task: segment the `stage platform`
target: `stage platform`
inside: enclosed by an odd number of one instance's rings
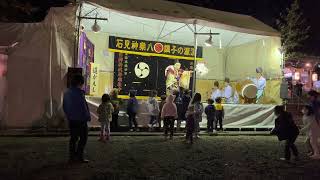
[[[274,117],[273,110],[276,105],[254,104],[224,104],[225,114],[225,118],[223,122],[224,128],[228,130],[242,131],[259,131],[268,130],[274,127]],[[92,121],[90,124],[91,127],[99,127],[98,117],[96,111],[97,108],[100,103],[100,98],[86,97],[89,105]],[[142,100],[139,103],[139,112],[137,116],[137,121],[140,127],[148,127],[149,120],[149,116],[147,112],[146,102]],[[127,115],[125,111],[125,102],[121,109],[119,115],[119,125],[124,128],[128,126],[128,119]],[[203,129],[207,127],[207,119],[205,114],[203,114],[203,119],[201,123],[200,122],[200,127]],[[182,122],[182,127],[185,127],[185,122]],[[207,103],[203,103],[204,107],[208,104]]]

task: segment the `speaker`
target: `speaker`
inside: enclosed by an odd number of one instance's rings
[[[282,82],[280,86],[280,98],[283,99],[288,99],[289,98],[288,95],[288,85],[287,81],[282,81]]]
[[[68,67],[67,78],[67,87],[69,88],[71,85],[71,81],[73,76],[76,75],[82,75],[83,70],[82,68],[78,68]]]

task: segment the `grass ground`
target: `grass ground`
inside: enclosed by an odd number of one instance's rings
[[[113,137],[112,142],[107,144],[103,144],[96,141],[96,137],[90,137],[88,141],[86,155],[92,161],[87,164],[68,164],[68,138],[64,137],[54,138],[18,138],[0,137],[0,179],[6,180],[27,179],[65,180],[70,179],[74,180],[87,179],[93,180],[112,179],[225,179],[250,179],[254,180],[263,179],[315,179],[320,179],[320,161],[314,161],[307,159],[302,136],[296,141],[301,154],[301,160],[296,162],[282,162],[277,159],[281,156],[282,150],[276,137],[266,136],[212,136],[202,137],[192,145],[185,144],[182,137],[176,137],[171,141],[164,141],[163,137],[158,136],[150,137]]]

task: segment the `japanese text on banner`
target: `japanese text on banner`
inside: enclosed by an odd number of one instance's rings
[[[90,95],[95,96],[99,95],[98,94],[99,77],[99,68],[100,70],[99,64],[93,63],[91,65],[91,69],[90,86]]]

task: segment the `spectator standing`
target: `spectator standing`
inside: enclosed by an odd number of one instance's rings
[[[102,102],[97,109],[97,112],[99,116],[98,121],[99,121],[101,125],[101,129],[99,141],[105,142],[110,140],[110,123],[112,120],[112,115],[114,111],[113,105],[111,103],[111,99],[109,95],[108,94],[104,94],[102,97]]]
[[[198,138],[199,138],[200,126],[200,122],[202,122],[202,118],[203,110],[204,112],[203,106],[201,102],[201,95],[200,93],[196,93],[193,97],[189,106],[193,106],[194,107],[189,108],[194,110],[193,114],[195,131],[195,137]],[[190,113],[192,114],[193,113],[189,112]]]
[[[313,150],[311,145],[309,133],[310,131],[310,126],[312,122],[313,121],[315,120],[313,111],[311,106],[306,105],[306,106],[303,107],[302,112],[303,115],[302,120],[303,124],[303,128],[300,129],[300,133],[306,135],[305,143],[308,153],[309,156],[313,155]]]
[[[113,90],[110,95],[111,99],[111,102],[113,106],[114,110],[113,114],[112,112],[111,130],[113,131],[117,131],[119,127],[118,120],[120,108],[120,104],[121,106],[123,102],[122,101],[119,97],[118,99],[118,89],[113,89]]]
[[[173,95],[169,95],[166,100],[166,102],[163,107],[162,109],[161,116],[164,120],[164,135],[167,140],[168,133],[168,129],[170,132],[170,139],[174,138],[173,137],[174,129],[174,120],[178,117],[176,104],[174,102],[174,97]]]
[[[159,128],[161,128],[161,121],[164,119],[161,118],[161,114],[163,107],[166,102],[166,97],[167,99],[166,95],[162,95],[161,97],[161,101],[159,107],[159,111],[160,109],[159,114],[158,121],[159,125]]]
[[[186,112],[187,120],[187,129],[186,138],[187,142],[193,143],[193,132],[195,135],[195,137],[199,138],[199,134],[200,130],[199,124],[202,120],[203,106],[201,102],[201,95],[200,93],[196,93],[193,97],[188,107],[187,114]]]
[[[178,117],[177,120],[177,131],[180,131],[181,123],[183,118],[182,114],[183,108],[182,96],[180,91],[174,91],[173,94],[175,96],[174,103],[176,104],[177,108]]]
[[[138,110],[138,106],[139,106],[138,102],[135,96],[135,92],[134,91],[130,91],[129,95],[130,97],[127,103],[127,112],[129,119],[129,130],[132,131],[139,131],[138,126],[136,119],[136,115]],[[132,129],[132,123],[134,124],[135,128],[136,129]]]
[[[219,130],[223,131],[223,123],[225,112],[224,113],[224,108],[221,102],[222,101],[221,97],[219,97],[214,101],[216,101],[215,105],[216,113],[216,120],[215,129],[218,130],[218,122],[219,124]]]
[[[302,133],[306,134],[306,141],[305,141],[308,152],[309,151],[308,155],[313,159],[320,159],[319,148],[320,147],[318,141],[318,140],[320,137],[320,126],[316,120],[315,119],[313,112],[312,107],[308,105],[307,105],[302,109],[303,117],[303,121],[304,127],[299,131]]]
[[[208,99],[208,105],[205,109],[205,113],[207,116],[207,129],[208,133],[213,133],[215,131],[216,117],[215,106],[213,105],[214,101],[212,99]]]
[[[155,97],[156,97],[157,93],[154,89],[153,91],[150,92],[150,94],[149,98],[147,102],[148,112],[150,115],[150,119],[149,124],[150,130],[152,130],[154,125],[158,122],[157,119],[157,118],[159,114],[159,104]]]
[[[274,110],[274,112],[277,117],[275,120],[275,126],[271,132],[271,134],[274,134],[278,136],[279,141],[285,140],[286,141],[285,148],[285,156],[284,158],[280,158],[280,160],[285,160],[289,161],[291,158],[291,150],[297,161],[298,159],[298,151],[296,145],[295,147],[295,142],[297,137],[299,133],[299,129],[298,128],[294,122],[291,114],[285,111],[283,106],[276,106]]]
[[[179,114],[181,120],[184,121],[186,121],[187,118],[186,115],[188,108],[189,105],[191,100],[190,93],[191,92],[187,89],[185,89],[183,93],[182,100],[182,106],[181,110],[180,115]],[[178,131],[181,125],[181,122],[178,126],[177,124],[178,128]]]
[[[308,92],[308,96],[310,101],[310,105],[312,108],[315,118],[317,122],[320,122],[320,106],[319,95],[316,91],[312,90]]]
[[[71,87],[64,93],[63,104],[63,109],[68,120],[69,127],[70,131],[69,152],[69,157],[71,162],[77,161],[84,162],[90,162],[84,158],[84,149],[87,141],[88,135],[88,127],[87,123],[91,120],[90,112],[85,97],[85,93],[82,89],[84,84],[84,80],[83,76],[79,75],[74,75],[71,81]]]

